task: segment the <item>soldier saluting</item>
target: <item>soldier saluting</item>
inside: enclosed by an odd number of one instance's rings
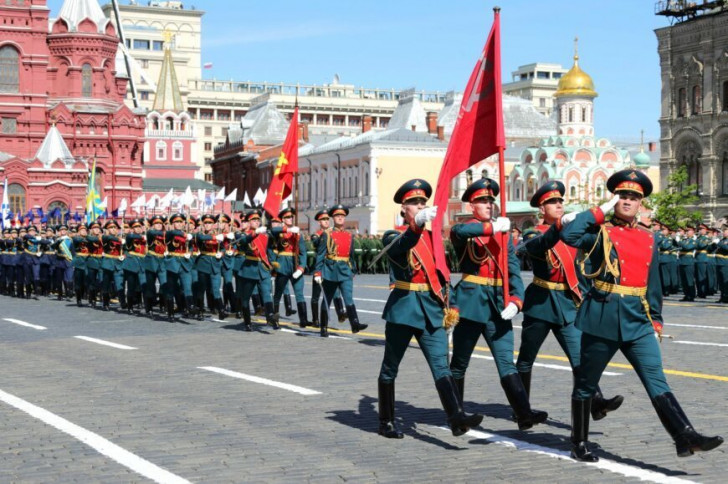
[[[402,205],[405,226],[385,233],[384,241],[389,248],[387,254],[389,260],[394,287],[388,299],[382,315],[386,322],[385,334],[386,338],[385,352],[378,380],[379,416],[379,434],[388,438],[403,438],[403,433],[397,429],[394,417],[395,399],[395,381],[400,363],[413,336],[417,339],[430,368],[453,435],[458,436],[479,425],[483,416],[464,414],[461,395],[458,391],[447,361],[448,351],[446,325],[455,324],[448,306],[449,283],[436,269],[433,253],[431,232],[424,228],[425,224],[435,218],[437,207],[424,208],[432,192],[430,184],[420,179],[413,179],[401,186],[394,196],[394,202]]]
[[[562,217],[561,240],[586,252],[594,272],[585,276],[593,280],[593,286],[586,295],[577,315],[577,327],[583,332],[579,370],[576,374],[572,396],[572,457],[578,460],[593,462],[599,460],[587,447],[590,410],[600,377],[609,362],[618,350],[622,352],[638,374],[662,423],[675,442],[678,456],[690,456],[696,451],[707,451],[715,448],[723,442],[722,437],[706,437],[695,431],[668,385],[663,371],[660,349],[654,333],[661,334],[663,324],[662,311],[662,291],[659,275],[659,253],[653,232],[638,222],[637,215],[643,198],[652,192],[652,184],[647,176],[637,170],[622,170],[612,175],[607,182],[607,188],[616,195],[611,201],[587,211]],[[608,220],[606,214],[614,208],[616,213]]]

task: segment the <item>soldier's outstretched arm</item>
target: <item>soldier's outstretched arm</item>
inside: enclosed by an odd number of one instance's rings
[[[560,236],[558,227],[555,224],[550,226],[548,230],[544,233],[540,233],[536,231],[527,232],[524,236],[524,241],[519,248],[518,253],[526,253],[530,255],[542,257],[544,253],[555,246],[560,241]]]
[[[560,229],[560,238],[568,245],[582,249],[587,250],[591,249],[597,241],[599,226],[605,222],[605,216],[600,208],[596,207],[589,210],[579,213],[573,221]],[[556,225],[560,226],[560,223]]]

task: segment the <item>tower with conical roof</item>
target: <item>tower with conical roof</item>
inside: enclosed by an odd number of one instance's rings
[[[578,38],[575,38],[574,63],[572,67],[559,81],[557,90],[554,94],[556,105],[559,135],[566,136],[581,137],[594,135],[593,122],[593,101],[598,95],[594,88],[593,79],[579,67]]]
[[[145,192],[148,187],[167,186],[176,190],[184,190],[191,179],[195,178],[199,171],[199,167],[193,159],[194,147],[196,138],[195,127],[189,114],[184,108],[173,60],[173,33],[164,31],[164,55],[152,109],[147,116],[146,141],[144,151],[145,167]]]

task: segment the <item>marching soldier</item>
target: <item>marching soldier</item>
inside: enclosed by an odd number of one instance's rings
[[[656,232],[656,243],[658,244],[659,252],[659,263],[663,297],[669,296],[672,291],[673,286],[671,266],[674,258],[673,249],[673,241],[670,236],[668,227],[661,223],[659,232]]]
[[[52,261],[53,280],[58,292],[57,297],[58,301],[64,298],[70,299],[73,293],[73,278],[74,274],[73,265],[72,242],[68,234],[68,225],[62,224],[57,227],[57,237],[53,244],[53,248],[55,251],[55,256]]]
[[[43,238],[37,233],[37,229],[34,225],[30,225],[27,229],[27,233],[22,240],[24,256],[23,257],[23,263],[25,290],[25,295],[26,299],[34,298],[36,301],[41,292],[40,287],[40,260],[44,253],[44,248],[49,245],[49,241]]]
[[[249,211],[246,217],[249,225],[248,231],[238,234],[235,244],[239,252],[244,253],[245,259],[238,273],[238,299],[242,302],[241,309],[243,317],[243,326],[246,331],[252,331],[250,308],[250,298],[256,286],[263,302],[267,324],[274,329],[279,329],[279,323],[273,312],[273,302],[271,296],[271,253],[268,240],[267,228],[261,225],[261,212],[257,209]]]
[[[218,312],[219,319],[224,320],[227,316],[221,295],[221,280],[223,247],[222,243],[226,237],[233,238],[234,234],[230,233],[226,235],[215,231],[213,226],[217,221],[217,217],[210,214],[201,216],[202,231],[194,237],[200,252],[195,264],[202,290],[207,296],[209,305]],[[199,306],[199,318],[203,313],[203,306]]]
[[[717,250],[717,245],[720,240],[720,232],[718,228],[713,228],[706,233],[709,239],[709,245],[707,251],[708,266],[707,271],[708,278],[707,285],[707,295],[710,296],[714,295],[718,292],[717,281],[716,258],[715,254]]]
[[[576,266],[577,250],[560,241],[557,224],[564,212],[563,206],[565,187],[560,181],[547,181],[531,198],[530,205],[539,209],[544,223],[526,231],[522,247],[519,251],[530,258],[533,271],[533,282],[526,288],[523,310],[522,338],[516,366],[526,392],[530,395],[532,367],[541,346],[549,332],[553,333],[575,371],[580,365],[581,332],[574,325],[577,307],[581,302],[585,286],[581,283]],[[623,403],[623,397],[619,395],[605,400],[598,386],[594,396],[591,413],[594,420],[601,420],[609,412],[616,410]]]
[[[234,252],[232,246],[234,238],[234,233],[231,228],[232,219],[230,215],[223,213],[218,216],[218,232],[224,235],[221,245],[222,254],[221,263],[222,293],[224,305],[227,311],[228,307],[232,313],[237,313],[236,302],[233,285],[234,273]],[[232,233],[232,237],[227,236]]]
[[[89,222],[89,233],[86,237],[89,252],[86,264],[86,274],[87,296],[92,307],[96,307],[97,298],[99,291],[101,276],[101,261],[103,257],[103,246],[101,234],[101,226],[99,221]]]
[[[5,244],[3,265],[4,267],[6,293],[13,297],[17,297],[16,285],[17,245],[16,243],[18,234],[18,230],[14,227],[7,229],[8,233]]]
[[[166,309],[166,300],[168,293],[167,275],[165,258],[166,254],[166,247],[164,227],[167,219],[161,215],[153,215],[148,219],[149,227],[146,233],[147,245],[147,254],[144,260],[145,266],[145,270],[146,288],[147,292],[145,304],[145,311],[147,315],[152,315],[154,305],[158,302],[162,308]],[[158,280],[159,284],[159,293],[157,293],[156,284]]]
[[[82,300],[87,290],[87,270],[89,255],[89,243],[86,237],[88,228],[85,224],[78,225],[76,235],[71,238],[72,242],[74,277],[74,284],[77,306],[81,307],[83,304]]]
[[[322,337],[328,337],[329,306],[336,293],[337,287],[341,292],[346,306],[346,310],[353,334],[367,328],[368,325],[359,322],[353,298],[353,279],[356,268],[355,263],[352,259],[354,252],[351,233],[345,230],[345,220],[350,210],[342,205],[337,205],[329,210],[329,216],[334,219],[334,228],[324,231],[321,236],[317,250],[316,270],[314,276],[314,283],[322,285],[324,299],[320,317],[320,333]]]
[[[493,220],[494,201],[499,192],[498,183],[489,178],[482,178],[468,187],[462,197],[463,201],[470,203],[473,218],[464,223],[455,224],[451,230],[451,237],[456,252],[461,262],[462,280],[455,286],[453,304],[460,310],[460,322],[453,332],[453,354],[450,367],[462,395],[464,391],[464,378],[473,351],[481,335],[484,337],[495,359],[502,387],[513,410],[520,430],[529,429],[534,425],[545,421],[548,416],[546,412],[532,410],[526,390],[513,362],[514,342],[511,319],[521,310],[524,294],[523,285],[520,275],[520,266],[510,235],[510,220],[504,217]],[[508,270],[510,301],[504,308],[503,286],[503,270]],[[504,268],[498,266],[501,250],[507,250],[509,264]],[[495,234],[507,233],[507,247],[501,247]]]
[[[122,239],[124,258],[122,262],[122,268],[127,291],[126,301],[128,314],[132,314],[134,310],[135,305],[143,300],[145,309],[149,306],[146,302],[147,297],[145,260],[147,253],[147,240],[144,231],[144,220],[139,218],[131,220],[130,225],[131,232],[126,234]]]
[[[124,258],[122,250],[122,237],[118,236],[119,225],[115,220],[110,220],[103,226],[107,233],[102,238],[103,252],[104,256],[101,261],[102,275],[102,309],[107,312],[110,307],[110,300],[114,295],[118,298],[120,305],[120,309],[125,309],[126,301],[123,289],[124,279],[122,266]]]
[[[304,328],[308,325],[306,304],[304,294],[304,283],[303,274],[305,269],[306,249],[305,244],[301,236],[299,227],[293,225],[294,209],[285,207],[279,214],[279,218],[283,221],[282,226],[271,229],[273,243],[277,250],[277,262],[274,297],[273,302],[274,312],[278,314],[280,301],[284,291],[290,281],[293,287],[299,315],[299,327]]]
[[[232,243],[232,249],[234,253],[233,269],[233,273],[235,281],[235,287],[236,289],[234,295],[235,299],[236,313],[235,317],[242,320],[242,301],[240,298],[240,294],[237,288],[242,282],[239,275],[239,272],[244,262],[245,258],[244,252],[240,251],[237,246],[236,241],[240,236],[243,233],[247,232],[249,225],[244,213],[240,213],[240,220],[234,218],[233,221],[235,239]],[[251,309],[248,305],[248,311]]]
[[[325,208],[315,214],[315,219],[319,224],[319,228],[315,233],[311,234],[311,239],[314,249],[314,262],[312,272],[315,272],[315,262],[318,252],[318,246],[321,240],[321,236],[330,226],[330,221],[329,210]],[[313,278],[311,303],[313,326],[317,328],[320,327],[319,316],[319,303],[322,289],[320,284],[316,283],[315,275]],[[338,287],[334,297],[334,304],[339,322],[342,323],[346,320],[346,312],[344,308],[344,303]]]
[[[52,275],[52,264],[56,254],[52,246],[56,238],[56,234],[55,229],[49,225],[45,227],[45,238],[46,244],[43,245],[43,254],[40,258],[40,269],[39,273],[40,287],[40,294],[46,296],[50,295],[51,288],[51,284],[53,280]]]
[[[193,236],[185,231],[186,218],[181,212],[171,216],[169,220],[172,228],[166,231],[165,238],[166,249],[168,254],[165,261],[167,274],[168,294],[166,305],[167,316],[170,320],[174,320],[175,299],[177,299],[177,304],[182,310],[185,317],[189,317],[195,311],[192,287],[192,270],[194,265],[188,245]]]
[[[697,245],[694,227],[688,226],[686,229],[686,235],[683,239],[678,236],[677,241],[680,249],[679,254],[679,261],[680,277],[682,290],[684,297],[680,300],[691,302],[695,300],[696,289],[695,284],[695,260],[694,255]]]
[[[724,225],[723,230],[722,237],[717,244],[716,257],[716,261],[717,279],[719,288],[721,295],[719,302],[724,303],[728,303],[728,225]]]
[[[583,250],[591,261],[594,273],[584,275],[594,281],[577,314],[577,327],[582,330],[581,365],[576,375],[572,397],[572,458],[593,463],[599,459],[588,448],[589,415],[592,399],[603,371],[618,349],[624,354],[639,376],[662,423],[675,442],[678,456],[690,456],[696,451],[708,451],[723,443],[722,437],[706,437],[696,432],[685,415],[667,383],[663,370],[658,341],[654,334],[661,335],[663,323],[662,313],[662,291],[659,278],[658,248],[651,230],[638,223],[637,215],[643,198],[652,192],[652,184],[647,176],[638,171],[629,169],[616,172],[607,180],[607,187],[616,197],[601,206],[578,214],[572,214],[562,217],[561,239],[568,244]],[[613,207],[616,212],[609,220],[606,215]]]
[[[695,280],[698,298],[704,299],[709,295],[708,256],[708,251],[711,241],[707,234],[708,226],[701,223],[698,227],[698,234],[696,239],[695,256]]]
[[[672,294],[678,294],[681,290],[681,282],[679,264],[680,266],[679,258],[680,248],[677,240],[678,236],[678,231],[674,230],[670,230],[670,236],[672,243],[672,248],[670,252],[671,257],[669,266],[670,270],[670,277],[672,285],[670,292]]]
[[[403,434],[397,427],[395,420],[395,381],[400,363],[413,336],[417,339],[430,368],[453,435],[459,436],[481,423],[483,417],[479,415],[467,415],[463,410],[462,400],[448,365],[448,345],[446,327],[455,322],[451,318],[445,322],[446,314],[450,315],[447,298],[449,284],[436,269],[432,248],[432,233],[423,227],[436,216],[436,207],[424,208],[432,192],[432,188],[425,180],[415,179],[404,184],[395,194],[394,201],[402,206],[405,216],[406,230],[387,231],[384,238],[389,248],[387,256],[391,261],[391,272],[395,282],[382,315],[386,322],[385,334],[386,339],[384,356],[378,380],[379,418],[379,434],[387,438],[402,438]]]

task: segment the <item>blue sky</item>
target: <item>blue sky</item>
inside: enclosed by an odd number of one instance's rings
[[[500,4],[503,78],[510,81],[510,72],[520,65],[536,62],[554,62],[571,67],[574,37],[579,36],[580,66],[593,77],[599,97],[595,101],[595,134],[620,139],[639,139],[639,131],[644,128],[646,139],[655,140],[659,137],[660,76],[655,29],[668,25],[667,18],[654,16],[654,2],[650,0],[502,0],[496,3],[477,0],[369,0],[364,2],[323,0],[272,0],[265,2],[246,0],[198,0],[184,2],[186,8],[193,6],[206,12],[203,18],[202,61],[215,64],[203,76],[211,78],[311,84],[329,83],[337,73],[342,82],[368,87],[401,89],[411,87],[428,90],[462,90],[485,41],[493,19],[492,7]],[[53,16],[58,12],[63,0],[48,0]]]

